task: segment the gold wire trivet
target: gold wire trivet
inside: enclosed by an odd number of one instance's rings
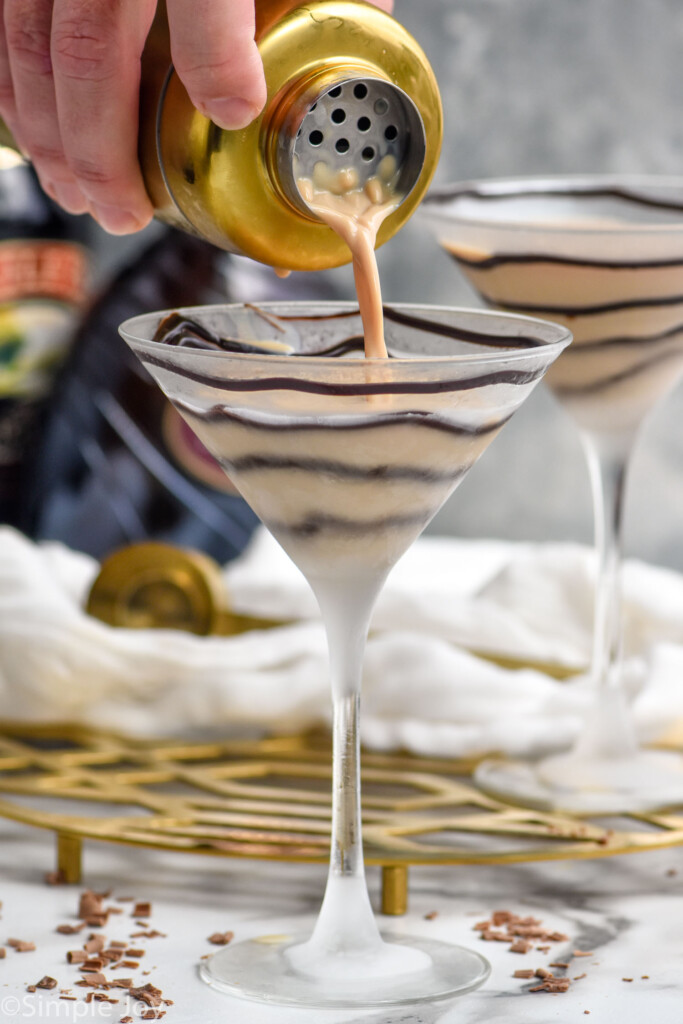
[[[33,726],[3,724],[0,733],[0,816],[56,832],[57,866],[66,882],[80,882],[82,843],[86,838],[176,851],[249,858],[324,862],[329,852],[331,765],[329,737],[319,732],[290,737],[208,743],[126,739],[110,733],[73,726]],[[382,866],[382,908],[385,913],[402,914],[406,907],[409,865],[491,864],[550,859],[587,858],[641,851],[683,843],[683,811],[625,815],[615,819],[585,820],[507,805],[480,792],[468,779],[474,763],[365,751],[363,757],[363,813],[366,862]]]

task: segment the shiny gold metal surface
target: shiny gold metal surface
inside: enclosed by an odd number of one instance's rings
[[[165,187],[165,194],[155,171],[148,123],[142,153],[150,193],[161,217],[179,223],[178,216],[195,231],[219,246],[272,265],[297,270],[316,270],[349,262],[349,250],[332,230],[312,216],[306,216],[287,200],[279,184],[273,150],[289,110],[302,96],[324,90],[346,79],[362,76],[381,78],[405,91],[417,107],[423,122],[428,146],[421,174],[411,194],[384,223],[379,234],[378,245],[392,236],[414,211],[432,178],[439,155],[442,135],[442,113],[437,83],[424,53],[406,30],[389,15],[359,0],[317,0],[305,6],[261,3],[257,41],[264,64],[268,93],[266,105],[258,119],[243,131],[222,131],[193,107],[176,73],[171,73],[160,96],[156,145]]]
[[[110,556],[104,562],[90,592],[87,605],[88,613],[111,625],[132,628],[172,628],[203,635],[215,632],[224,609],[225,589],[219,568],[212,560],[198,553],[155,542],[149,542],[128,547]]]
[[[131,628],[155,628],[176,629],[200,635],[233,635],[250,630],[272,628],[283,625],[283,621],[236,613],[229,606],[229,597],[220,566],[213,560],[202,553],[157,542],[145,542],[126,547],[111,554],[103,563],[89,593],[86,609],[89,614],[112,626]]]
[[[329,854],[331,770],[330,737],[320,733],[256,740],[194,743],[155,739],[135,740],[74,726],[32,726],[3,723],[0,728],[0,816],[56,832],[60,865],[73,881],[80,877],[80,847],[83,840],[100,840],[182,852],[272,860],[324,862]],[[480,793],[470,781],[472,762],[364,752],[363,761],[363,812],[366,861],[383,866],[385,912],[398,913],[405,911],[409,866],[512,863],[538,860],[592,858],[683,844],[683,810],[634,815],[600,823],[510,806]],[[71,813],[65,811],[65,801],[73,801]]]
[[[438,87],[427,58],[413,37],[392,17],[362,0],[315,0],[303,7],[294,0],[256,0],[256,40],[263,60],[267,86],[267,100],[262,114],[243,131],[223,131],[196,109],[171,65],[169,32],[164,3],[160,3],[142,56],[139,131],[139,154],[143,177],[158,219],[213,242],[217,246],[273,266],[294,270],[318,270],[350,262],[350,251],[337,235],[312,214],[307,215],[286,197],[274,157],[279,132],[289,123],[288,115],[305,95],[312,104],[316,92],[357,76],[379,79],[400,88],[412,100],[423,122],[426,150],[421,172],[411,193],[380,227],[378,245],[390,238],[415,211],[434,174],[442,142],[442,111]],[[0,120],[0,144],[15,146],[10,134]]]

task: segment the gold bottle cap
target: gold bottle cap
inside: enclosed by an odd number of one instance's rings
[[[207,635],[218,631],[221,619],[227,610],[227,593],[219,565],[203,554],[156,542],[145,542],[127,547],[114,553],[104,561],[88,597],[87,612],[110,625],[131,628],[169,628],[187,631],[199,635]]]

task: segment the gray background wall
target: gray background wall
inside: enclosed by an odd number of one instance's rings
[[[415,34],[433,63],[445,103],[445,141],[436,183],[468,178],[547,173],[620,171],[683,174],[683,70],[683,3],[679,0],[396,0],[396,16]],[[591,540],[591,496],[582,454],[574,427],[547,392],[540,388],[509,424],[431,526],[432,532],[534,540]],[[632,466],[626,516],[626,545],[628,553],[683,570],[683,399],[683,386],[678,387],[646,424]],[[390,300],[474,305],[478,300],[415,220],[379,251],[379,262],[385,297]],[[122,259],[138,241],[116,242],[100,238],[107,261]],[[352,294],[349,272],[331,271],[334,282]]]

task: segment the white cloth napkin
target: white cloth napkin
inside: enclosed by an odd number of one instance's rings
[[[11,529],[0,527],[0,718],[33,721],[77,721],[140,735],[174,735],[191,729],[227,732],[244,725],[284,732],[330,720],[325,639],[314,599],[299,571],[264,529],[258,532],[248,551],[224,572],[234,610],[294,621],[291,625],[228,638],[200,638],[172,631],[115,629],[87,616],[81,608],[98,568],[96,561],[53,543],[35,544]],[[576,735],[590,700],[590,687],[584,674],[562,683],[536,669],[509,670],[469,652],[488,652],[524,661],[586,668],[589,659],[593,578],[591,551],[576,545],[537,545],[422,537],[391,573],[374,614],[364,667],[362,732],[365,743],[380,749],[404,748],[429,755],[468,756],[493,751],[532,755],[568,745]],[[627,634],[625,673],[641,735],[653,740],[683,716],[683,576],[636,562],[627,562],[624,575]]]

